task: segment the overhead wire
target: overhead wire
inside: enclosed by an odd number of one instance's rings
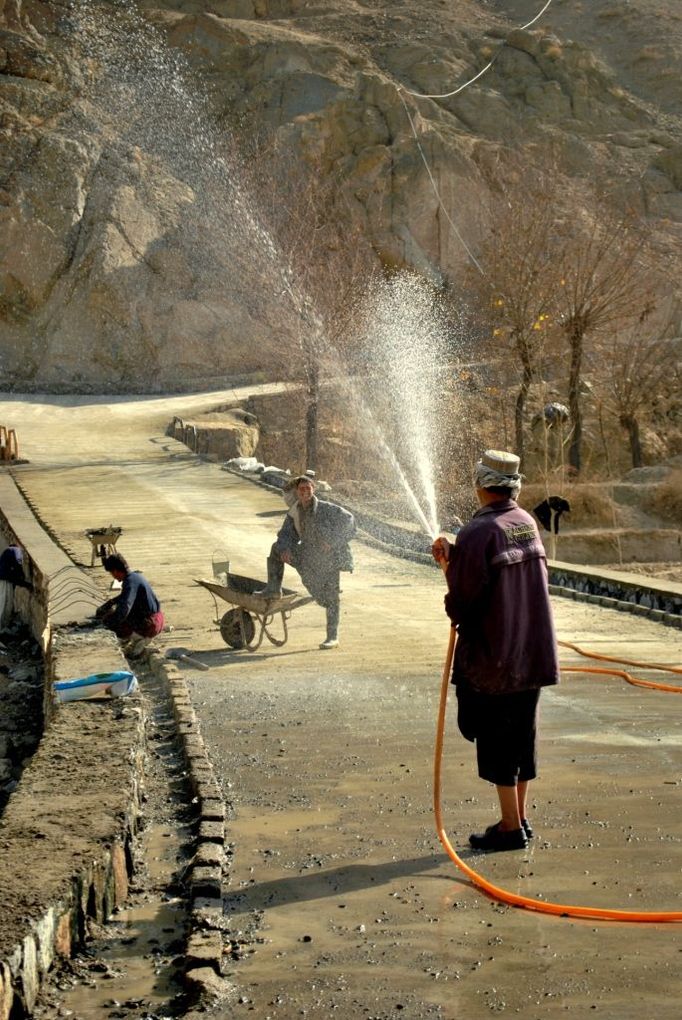
[[[493,66],[508,42],[504,40],[489,63],[473,77],[449,93],[435,94],[427,94],[408,89],[402,85],[397,85],[396,88],[404,109],[417,146],[418,151],[425,168],[440,209],[472,263],[483,277],[487,276],[485,272],[451,217],[443,201],[417,132],[414,122],[404,98],[403,93],[416,98],[439,99],[445,99],[456,95],[475,82]],[[546,0],[542,8],[532,19],[517,30],[526,30],[538,21],[551,4],[553,0]]]
[[[399,86],[399,89],[416,98],[443,99],[450,98],[460,93],[466,88],[474,83],[493,66],[502,51],[508,44],[507,40],[503,40],[497,51],[488,64],[484,67],[473,77],[450,92],[438,94],[432,94],[422,93],[405,88],[405,86]],[[553,0],[547,0],[542,8],[530,21],[523,25],[518,27],[516,31],[522,31],[529,28],[538,21],[551,4]]]
[[[406,113],[419,153],[424,165],[439,206],[458,239],[464,248],[472,262],[482,275],[486,275],[482,267],[469,247],[451,217],[442,200],[432,172],[428,162],[418,135],[411,115],[403,97],[399,89],[398,94]]]

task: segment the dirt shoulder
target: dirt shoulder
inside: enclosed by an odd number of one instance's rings
[[[13,971],[0,962],[0,985],[10,1005],[14,991],[30,1013],[41,981],[56,954],[67,954],[82,935],[86,914],[96,919],[105,917],[117,903],[125,901],[128,878],[125,845],[138,825],[143,721],[139,698],[124,701],[98,700],[65,704],[57,709],[0,820],[0,961],[13,959]],[[58,636],[52,656],[56,679],[69,679],[92,672],[120,669],[125,665],[110,634],[90,633]]]

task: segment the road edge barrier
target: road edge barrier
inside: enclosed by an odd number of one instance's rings
[[[151,649],[147,654],[148,667],[165,680],[171,700],[177,735],[186,766],[188,782],[196,805],[196,835],[191,862],[184,881],[188,892],[189,908],[189,929],[187,935],[184,968],[185,986],[195,1005],[236,999],[236,988],[221,975],[226,948],[228,921],[223,912],[223,895],[230,862],[231,851],[227,842],[226,824],[230,811],[207,751],[185,678],[181,670],[156,649]]]

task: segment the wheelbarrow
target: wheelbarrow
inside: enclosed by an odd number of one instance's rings
[[[280,596],[263,595],[258,592],[264,587],[264,582],[231,573],[226,575],[227,584],[215,580],[195,579],[195,584],[204,588],[212,595],[215,607],[215,622],[225,643],[235,649],[246,648],[250,651],[257,651],[265,636],[276,647],[282,647],[288,639],[287,622],[293,610],[314,601],[310,595],[302,596],[295,590],[283,588]],[[281,617],[282,637],[277,637],[270,631],[277,615]],[[218,598],[236,607],[220,616]]]
[[[121,527],[111,525],[103,527],[88,529],[84,532],[85,536],[89,538],[92,546],[91,555],[91,562],[90,566],[94,566],[97,557],[103,560],[107,556],[114,554],[116,551],[116,544],[123,531]]]

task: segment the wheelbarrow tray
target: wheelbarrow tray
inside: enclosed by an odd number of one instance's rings
[[[227,584],[222,584],[215,580],[195,579],[196,584],[206,589],[212,596],[216,611],[216,621],[224,641],[234,649],[246,648],[252,652],[258,650],[265,636],[276,648],[284,645],[288,638],[287,620],[294,609],[312,602],[312,596],[301,595],[295,590],[284,588],[281,595],[273,597],[257,594],[264,583],[251,578],[227,573]],[[238,608],[227,611],[219,620],[218,598]],[[276,616],[280,618],[283,637],[277,637],[271,632],[270,628]],[[259,624],[257,629],[254,619]]]
[[[280,612],[288,612],[314,601],[310,595],[301,595],[295,590],[283,588],[281,596],[266,596],[255,593],[265,586],[263,581],[229,573],[227,586],[213,580],[195,579],[195,583],[203,587],[219,598],[258,616],[268,616]]]

